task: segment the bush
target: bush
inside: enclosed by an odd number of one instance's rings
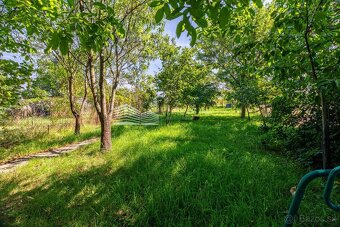
[[[315,168],[322,168],[322,160],[321,141],[322,137],[321,118],[321,112],[317,100],[311,100],[309,96],[303,97],[298,97],[292,98],[287,95],[283,95],[275,98],[272,103],[272,115],[268,120],[268,128],[263,128],[262,143],[265,149],[272,151],[277,152],[295,159],[305,166],[309,166]],[[339,112],[339,101],[335,99],[329,103],[330,113],[329,123],[331,140],[331,149],[333,165],[339,165],[340,161],[340,132],[339,119],[337,115]]]

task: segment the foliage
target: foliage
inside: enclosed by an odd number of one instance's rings
[[[161,56],[162,62],[162,68],[156,77],[156,82],[158,90],[164,97],[164,101],[167,106],[166,113],[170,112],[167,116],[167,123],[170,121],[172,109],[177,106],[181,106],[185,105],[187,109],[190,106],[196,109],[196,113],[198,114],[200,109],[203,105],[207,106],[211,106],[217,94],[217,86],[213,76],[210,72],[211,69],[199,63],[195,58],[195,50],[186,48],[182,49],[178,48],[173,45],[168,45]]]
[[[8,107],[17,104],[18,100],[22,97],[25,83],[29,80],[30,74],[32,70],[30,66],[25,63],[19,64],[18,62],[11,60],[0,59],[0,107]]]
[[[132,70],[132,71],[126,79],[129,86],[131,86],[130,90],[128,91],[125,98],[128,99],[122,103],[127,103],[139,110],[143,112],[144,111],[150,110],[155,101],[156,95],[155,85],[154,82],[154,78],[152,75],[148,75],[144,74],[144,71],[138,68],[134,70]],[[126,88],[125,91],[127,90]]]
[[[58,63],[54,62],[49,59],[44,60],[38,60],[36,75],[30,82],[28,85],[26,93],[27,93],[25,98],[33,98],[54,97],[60,97],[65,95],[66,91],[66,77],[65,72]]]
[[[197,37],[197,29],[208,27],[210,21],[213,25],[218,25],[219,29],[223,31],[224,29],[228,27],[229,23],[232,18],[232,12],[235,11],[243,10],[251,5],[255,5],[260,8],[264,5],[261,0],[256,0],[252,1],[248,0],[241,1],[233,0],[202,1],[180,0],[162,1],[164,0],[156,0],[149,4],[152,7],[156,7],[158,10],[155,15],[156,22],[160,22],[164,16],[168,21],[182,16],[182,20],[178,23],[176,31],[177,37],[179,37],[185,29],[191,37],[191,46],[195,44]],[[253,10],[248,8],[250,14],[256,14]]]
[[[33,160],[26,165],[18,168],[16,172],[0,175],[0,204],[2,215],[0,219],[4,224],[31,225],[82,225],[87,224],[104,226],[123,225],[132,225],[137,226],[152,225],[159,226],[168,225],[185,226],[189,225],[204,226],[210,225],[217,226],[282,226],[291,197],[289,189],[296,184],[305,171],[295,164],[285,158],[262,152],[259,144],[258,121],[249,122],[243,121],[231,110],[215,109],[201,114],[200,122],[180,122],[181,115],[174,115],[173,125],[160,127],[147,127],[113,126],[113,139],[115,152],[101,153],[98,149],[98,143],[84,147],[66,155],[55,158]],[[321,197],[323,181],[318,181],[310,185],[303,200],[300,215],[317,218],[325,222],[331,216],[335,226],[340,218],[326,207]],[[339,199],[339,187],[334,187],[334,200]],[[249,206],[257,208],[249,210]]]
[[[198,47],[201,49],[199,57],[203,61],[214,68],[221,82],[227,87],[228,99],[234,101],[238,107],[242,107],[241,117],[245,117],[245,109],[262,105],[266,105],[269,101],[275,90],[268,87],[273,87],[266,71],[266,63],[264,59],[265,48],[264,44],[269,41],[268,34],[272,25],[272,20],[269,13],[271,9],[265,8],[260,9],[254,6],[251,6],[231,12],[231,17],[227,27],[223,31],[218,27],[209,27],[203,30],[202,34],[198,42]],[[267,91],[271,90],[271,94]]]
[[[288,146],[280,148],[295,153],[295,157],[307,156],[305,163],[312,163],[320,168],[320,152],[324,160],[323,167],[339,163],[340,132],[339,111],[339,88],[337,84],[339,72],[339,48],[336,11],[337,5],[334,1],[306,1],[301,3],[296,1],[276,1],[274,11],[272,15],[275,20],[271,35],[273,42],[268,46],[272,51],[267,54],[266,58],[275,82],[283,94],[274,101],[272,123],[274,128],[293,128],[289,131],[294,131],[295,136],[285,137],[276,136],[278,140],[282,140],[284,144],[294,144],[296,147]],[[320,149],[320,141],[322,141],[322,145]]]
[[[195,78],[193,78],[191,85],[188,90],[185,91],[183,95],[184,104],[189,105],[194,107],[195,109],[196,114],[198,114],[203,105],[205,108],[213,106],[215,103],[214,101],[218,93],[218,91],[216,83],[212,82],[207,82],[212,78],[206,77],[208,78],[203,78],[203,81],[195,81]]]

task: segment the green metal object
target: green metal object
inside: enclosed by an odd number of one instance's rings
[[[340,211],[340,205],[337,205],[333,204],[330,198],[335,179],[339,174],[340,176],[340,166],[339,166],[335,168],[329,173],[327,181],[324,192],[324,198],[325,202],[329,207],[335,211]]]
[[[340,211],[340,206],[338,205],[333,204],[330,198],[335,179],[337,175],[340,175],[340,165],[332,170],[331,169],[321,170],[317,170],[310,172],[301,178],[301,179],[298,185],[292,202],[290,206],[288,214],[285,219],[285,223],[284,226],[286,227],[293,226],[294,220],[298,211],[301,202],[306,188],[309,183],[316,178],[321,177],[328,177],[324,191],[324,199],[326,204],[332,209],[336,211]]]

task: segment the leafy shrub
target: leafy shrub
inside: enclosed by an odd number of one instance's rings
[[[321,141],[322,137],[321,118],[321,112],[316,100],[311,100],[308,96],[292,98],[287,95],[275,97],[272,103],[272,115],[269,119],[267,128],[262,128],[263,133],[262,138],[262,144],[266,150],[276,152],[294,159],[306,166],[314,168],[322,168],[322,160]],[[329,104],[329,122],[331,142],[331,149],[333,165],[340,165],[340,132],[339,119],[337,115],[339,112],[340,101],[334,98]]]

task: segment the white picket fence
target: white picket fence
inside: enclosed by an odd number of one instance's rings
[[[141,112],[135,108],[126,104],[115,108],[113,114],[113,124],[118,125],[159,125],[159,116],[151,111],[143,112]]]

